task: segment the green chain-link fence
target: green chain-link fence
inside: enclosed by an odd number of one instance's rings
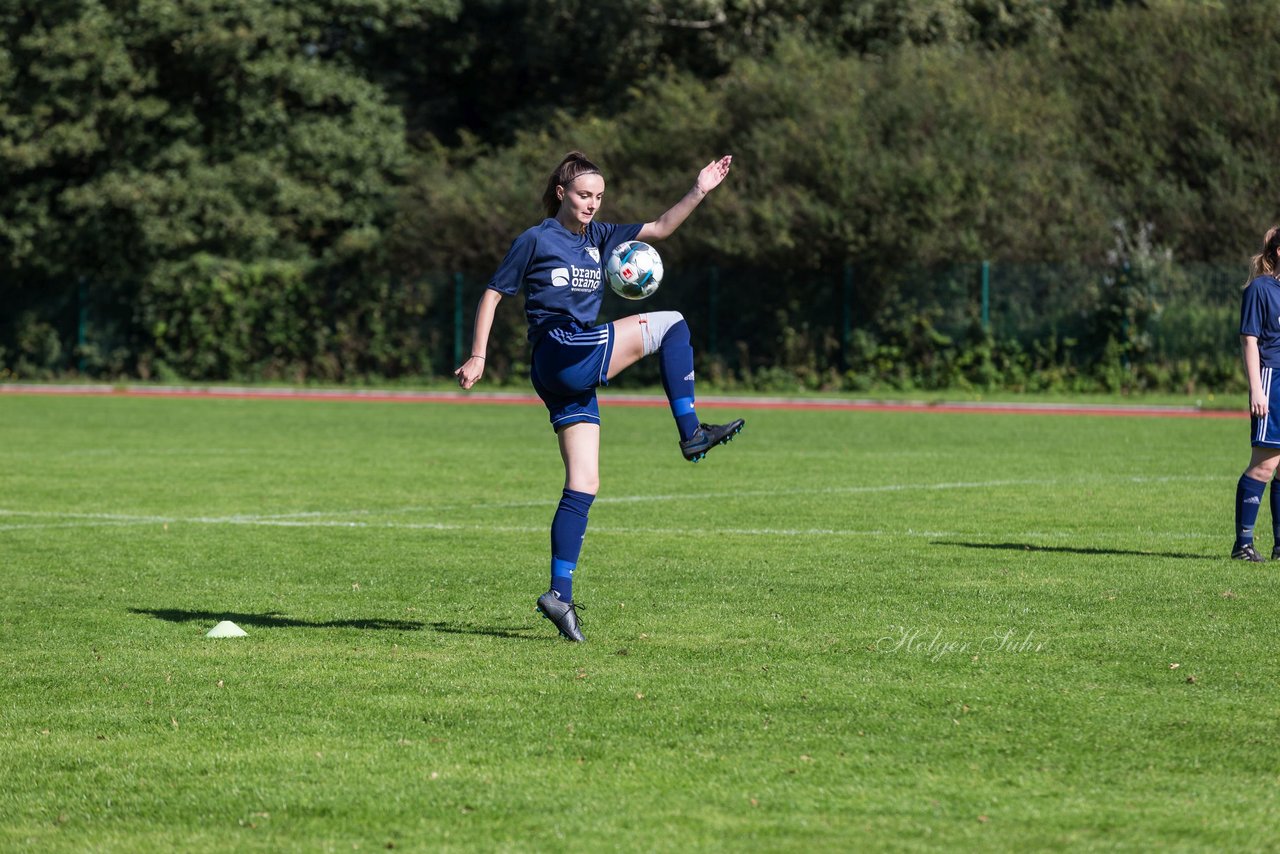
[[[726,386],[765,389],[802,387],[859,390],[880,386],[934,388],[957,386],[1078,389],[1227,387],[1239,384],[1238,311],[1244,272],[1239,266],[1183,265],[1151,260],[1131,265],[969,263],[938,267],[868,268],[852,264],[812,271],[781,271],[710,265],[669,270],[659,293],[644,302],[629,302],[607,293],[603,319],[656,310],[681,310],[694,332],[702,377]],[[171,354],[191,352],[164,339],[173,331],[139,322],[146,314],[124,288],[84,280],[68,288],[6,288],[12,311],[0,321],[0,364],[9,379],[77,375],[242,380],[270,378],[336,381],[359,379],[438,379],[449,375],[469,345],[474,307],[487,279],[450,272],[414,281],[315,285],[290,280],[293,291],[287,301],[267,289],[280,287],[268,279],[221,289],[220,317],[235,318],[237,357],[198,361],[225,367],[199,372]],[[491,339],[490,380],[524,382],[528,362],[520,297],[504,301]],[[657,382],[656,366],[641,364],[622,381],[626,384]],[[194,290],[186,314],[216,325],[217,321]],[[204,329],[196,345],[217,348],[234,330]],[[336,288],[342,299],[298,296],[309,287]],[[245,327],[275,345],[255,348],[244,334]],[[307,317],[285,316],[298,303],[305,303]],[[167,354],[171,360],[158,375],[152,367]],[[166,307],[172,317],[181,315],[181,305]],[[344,315],[326,310],[339,303]]]

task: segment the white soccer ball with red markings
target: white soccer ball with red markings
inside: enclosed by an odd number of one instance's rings
[[[621,244],[613,250],[605,265],[606,278],[613,291],[626,299],[637,300],[649,297],[659,288],[663,275],[663,263],[659,254],[651,245],[641,241],[629,241]]]

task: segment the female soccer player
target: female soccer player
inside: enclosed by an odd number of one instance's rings
[[[595,221],[604,198],[605,180],[599,168],[578,151],[568,153],[550,176],[542,199],[548,218],[518,236],[478,303],[470,358],[454,372],[462,389],[470,389],[483,375],[489,335],[498,302],[524,287],[532,357],[531,381],[548,409],[565,467],[564,490],[551,526],[551,588],[537,600],[537,607],[568,640],[584,641],[572,595],[572,579],[587,526],[588,511],[599,488],[600,421],[596,389],[646,355],[658,353],[662,381],[680,436],[680,449],[685,458],[696,463],[712,448],[728,441],[744,427],[742,418],[723,425],[700,424],[694,405],[694,367],[689,328],[680,313],[667,311],[634,315],[600,326],[593,326],[603,301],[602,263],[617,245],[630,240],[654,241],[668,237],[681,225],[706,194],[719,185],[730,171],[731,156],[713,161],[701,170],[691,190],[656,220],[644,224],[616,225]]]
[[[1280,225],[1267,230],[1261,253],[1252,258],[1251,279],[1243,291],[1240,331],[1245,375],[1250,388],[1249,399],[1252,434],[1252,455],[1249,465],[1238,480],[1235,507],[1235,542],[1230,556],[1234,559],[1259,562],[1264,561],[1254,547],[1254,529],[1263,493],[1275,474],[1280,457],[1280,417],[1271,419],[1273,410],[1280,416],[1280,390],[1273,385],[1273,373],[1280,365],[1280,271]],[[1274,483],[1269,497],[1274,536],[1272,559],[1280,559],[1280,500]]]

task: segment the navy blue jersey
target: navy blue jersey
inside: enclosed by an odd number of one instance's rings
[[[1261,276],[1252,280],[1244,290],[1242,300],[1240,335],[1257,337],[1261,365],[1280,369],[1280,282],[1274,276]]]
[[[643,224],[618,225],[592,221],[581,235],[572,233],[554,218],[550,218],[517,236],[504,260],[487,287],[509,296],[517,294],[523,284],[526,289],[526,311],[529,327],[529,340],[536,344],[549,330],[576,322],[581,328],[589,327],[599,314],[603,299],[603,277],[602,262],[618,244],[637,238]]]

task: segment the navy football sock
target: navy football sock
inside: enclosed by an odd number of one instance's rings
[[[697,431],[699,424],[694,401],[694,365],[689,326],[682,318],[668,329],[661,342],[658,353],[663,386],[682,441],[687,440]]]
[[[1271,488],[1268,494],[1269,500],[1273,533],[1273,548],[1280,544],[1280,490],[1277,490],[1277,485],[1274,480],[1271,483]]]
[[[1254,541],[1254,529],[1260,508],[1262,495],[1267,486],[1267,482],[1255,480],[1243,474],[1238,481],[1235,506],[1236,538],[1234,547],[1239,548]]]
[[[556,592],[561,600],[567,602],[572,602],[572,576],[577,564],[588,523],[588,513],[595,496],[565,488],[551,524],[551,589]]]

